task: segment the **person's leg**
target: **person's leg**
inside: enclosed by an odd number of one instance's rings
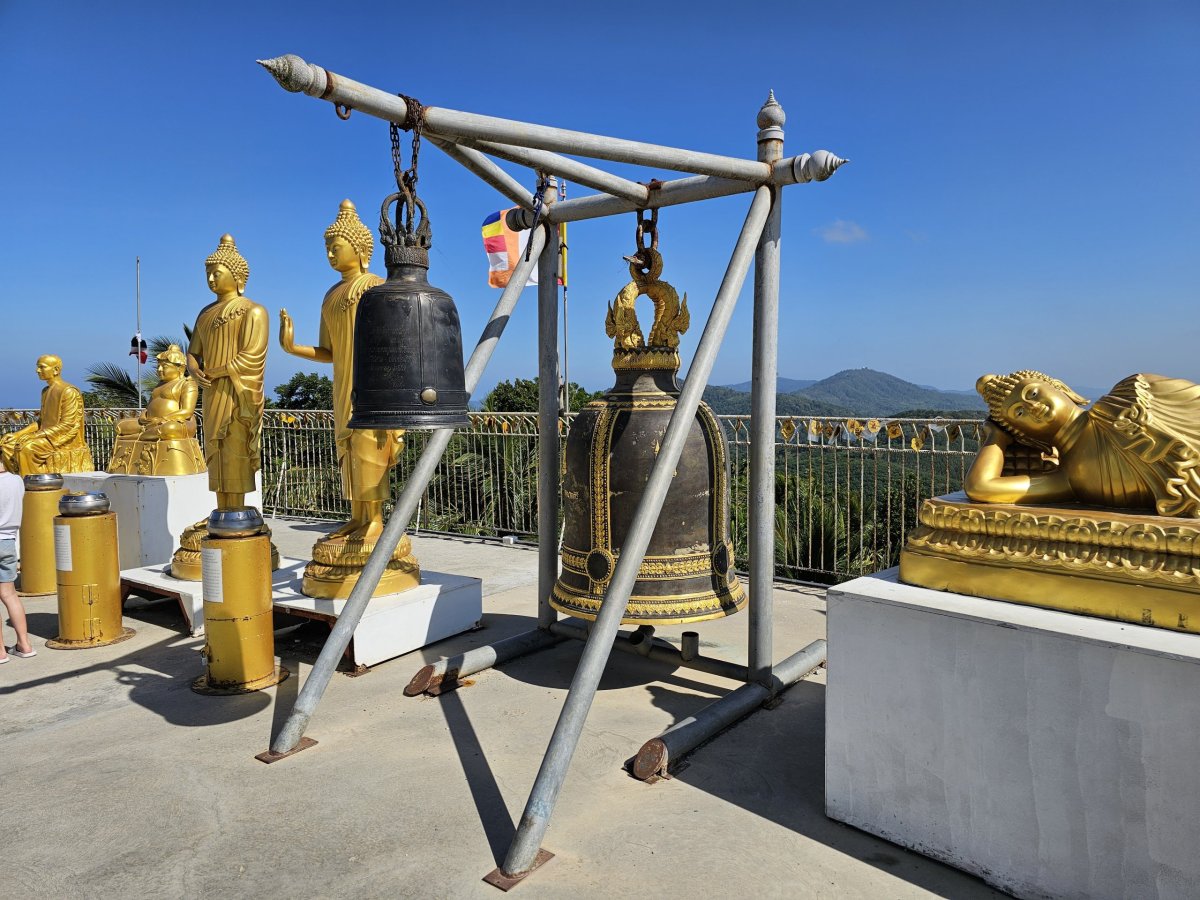
[[[28,634],[25,610],[22,602],[12,582],[0,582],[0,599],[7,611],[10,622],[16,634],[15,648],[20,652],[27,653],[33,649]]]

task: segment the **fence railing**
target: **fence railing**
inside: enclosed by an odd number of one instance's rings
[[[780,577],[829,583],[896,564],[906,531],[915,523],[922,499],[958,490],[978,448],[980,419],[869,419],[814,417],[778,417],[776,424],[776,569]],[[419,506],[413,529],[483,536],[515,535],[520,540],[536,540],[538,432],[535,413],[471,413],[469,426],[456,432]],[[349,505],[342,495],[331,411],[267,410],[262,435],[263,510],[266,515],[338,520],[348,516]],[[745,561],[747,551],[750,417],[723,415],[731,465],[732,527],[737,561]],[[88,409],[84,428],[98,468],[103,468],[111,454],[116,422],[136,410]],[[393,496],[408,476],[426,441],[428,432],[409,431],[393,476]],[[35,422],[37,410],[0,410],[0,433]],[[565,441],[568,423],[561,423],[559,439]]]

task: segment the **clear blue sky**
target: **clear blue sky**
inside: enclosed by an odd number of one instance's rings
[[[1200,166],[1200,5],[1190,2],[881,2],[753,6],[709,2],[328,4],[44,3],[0,2],[0,81],[8,97],[1,143],[5,317],[0,336],[0,406],[36,403],[35,356],[58,351],[77,384],[90,362],[123,362],[133,328],[134,257],[141,255],[145,334],[177,333],[209,299],[201,265],[223,232],[232,232],[252,268],[247,294],[272,311],[287,306],[305,343],[315,341],[320,300],[334,277],[323,257],[322,234],[344,196],[355,200],[369,225],[392,184],[386,124],[361,114],[341,123],[326,102],[284,92],[253,60],[291,52],[355,79],[436,105],[752,158],[757,110],[772,87],[787,112],[787,154],[826,148],[853,160],[828,183],[790,187],[785,193],[781,375],[816,379],[848,367],[871,366],[919,383],[967,389],[981,372],[1039,367],[1081,385],[1106,387],[1133,370],[1200,378]],[[457,297],[469,349],[497,296],[487,286],[478,226],[486,213],[510,204],[427,144],[420,181],[436,229],[431,280]],[[633,216],[571,226],[571,377],[594,389],[611,383],[603,310],[628,276],[620,257],[632,248]],[[688,295],[695,325],[683,348],[690,355],[747,205],[745,196],[663,211],[660,226],[667,278]],[[535,294],[527,291],[484,381],[534,374]],[[746,291],[713,375],[714,384],[749,379],[750,302]],[[267,387],[312,366],[272,346]],[[638,170],[635,177],[673,177],[670,172]]]

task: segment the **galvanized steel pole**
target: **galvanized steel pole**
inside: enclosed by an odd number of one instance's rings
[[[744,180],[760,184],[770,180],[769,168],[759,162],[487,116],[426,105],[424,115],[425,133],[455,140],[485,140],[581,156]],[[351,110],[355,110],[403,125],[407,119],[407,103],[400,97],[352,80],[310,63],[295,55],[259,61],[287,91],[305,93]]]
[[[545,235],[544,245],[538,258],[539,409],[538,416],[539,444],[537,489],[539,562],[538,591],[538,627],[545,628],[557,620],[557,613],[548,602],[558,576],[558,543],[560,446],[558,327],[558,293],[559,235],[557,227],[546,223],[541,228]],[[557,180],[550,178],[543,194],[543,204],[548,207],[557,200]]]
[[[520,183],[483,154],[475,149],[458,145],[434,136],[428,136],[428,140],[481,179],[521,207],[529,210],[533,209],[533,195]]]
[[[367,606],[385,568],[406,529],[453,434],[453,429],[437,429],[430,438],[402,491],[378,541],[299,694],[290,715],[269,749],[274,754],[286,754],[295,750]],[[508,285],[502,293],[466,367],[465,386],[468,393],[474,390],[508,321],[545,240],[543,229],[530,235],[530,259],[519,262]]]
[[[770,189],[761,186],[756,192],[713,306],[644,492],[623,543],[622,550],[601,608],[584,648],[567,697],[513,841],[502,866],[490,876],[510,879],[528,873],[538,858],[540,846],[620,624],[623,614],[715,359],[770,209]]]
[[[458,146],[467,147],[541,171],[559,176],[634,203],[638,206],[645,206],[650,189],[646,185],[640,184],[555,153],[488,141],[469,141]]]
[[[751,681],[766,685],[769,681],[773,659],[773,620],[775,533],[775,448],[781,217],[782,190],[775,188],[771,210],[756,251],[755,261],[752,369],[749,505],[749,563],[748,668]],[[768,164],[782,158],[785,115],[772,92],[758,114],[758,158]]]

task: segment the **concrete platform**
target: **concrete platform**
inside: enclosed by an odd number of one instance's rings
[[[403,698],[402,688],[424,662],[528,629],[534,620],[537,553],[525,547],[417,535],[413,545],[423,567],[483,577],[484,627],[380,665],[366,678],[335,676],[307,732],[318,745],[269,767],[254,759],[283,721],[316,656],[315,624],[277,639],[277,649],[294,676],[276,688],[240,697],[204,697],[191,692],[189,682],[203,671],[200,639],[181,634],[178,613],[169,603],[129,608],[126,621],[138,634],[125,644],[72,653],[47,652],[0,667],[0,727],[10,814],[3,841],[4,886],[24,897],[337,897],[490,898],[503,896],[480,880],[505,853],[554,726],[580,652],[575,641],[472,677],[473,685],[437,698]],[[615,653],[597,696],[546,839],[556,858],[513,892],[518,897],[835,897],[839,898],[1000,897],[979,880],[824,817],[823,787],[824,687],[820,673],[787,693],[778,708],[759,713],[694,753],[674,779],[648,787],[620,769],[641,743],[735,686],[727,680]],[[818,590],[784,587],[776,591],[775,651],[779,658],[824,635],[824,599]],[[746,616],[698,625],[705,654],[744,659]],[[270,522],[284,555],[304,556],[323,524]],[[28,601],[36,647],[55,634],[54,599]],[[662,628],[659,633],[676,641],[683,628]]]
[[[830,588],[826,768],[827,810],[831,817],[954,864],[1022,898],[1195,898],[1200,891],[1200,782],[1195,775],[1194,749],[1200,744],[1200,636],[900,584],[894,570]]]

